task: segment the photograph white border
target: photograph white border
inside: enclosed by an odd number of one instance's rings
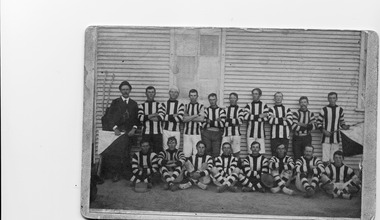
[[[142,211],[138,210],[103,210],[100,212],[91,212],[89,205],[89,193],[93,136],[94,134],[93,127],[95,99],[95,77],[96,63],[95,50],[97,42],[95,32],[97,26],[87,27],[85,38],[85,57],[84,80],[84,102],[83,123],[82,182],[81,211],[82,215],[88,218],[111,218],[115,219],[130,218],[163,219],[169,219],[186,218],[190,219],[209,218],[218,219],[222,218],[231,219],[243,219],[247,218],[264,219],[326,219],[326,217],[294,216],[253,215],[249,215],[199,213],[171,212]],[[376,176],[372,174],[376,173],[376,159],[377,127],[377,123],[378,63],[378,35],[372,31],[366,31],[368,38],[368,42],[366,58],[366,84],[365,117],[364,143],[363,160],[363,168],[362,193],[362,206],[361,219],[369,219],[375,215],[376,209]]]
[[[380,34],[380,0],[366,0],[362,1],[350,0],[343,1],[315,0],[308,1],[300,0],[289,1],[277,0],[258,1],[252,0],[231,1],[227,0],[189,1],[168,0],[164,1],[149,0],[145,1],[116,0],[112,1],[69,0],[63,1],[29,0],[2,0],[1,6],[1,91],[2,139],[1,143],[2,163],[1,173],[2,177],[2,218],[11,220],[24,218],[43,219],[85,219],[81,214],[81,188],[83,91],[83,70],[84,30],[91,25],[179,26],[248,27],[319,29],[373,30]],[[378,162],[377,169],[373,176],[380,176],[380,167]],[[380,201],[378,196],[377,205],[380,209]],[[57,108],[50,111],[52,105]],[[380,188],[375,191],[380,195]]]

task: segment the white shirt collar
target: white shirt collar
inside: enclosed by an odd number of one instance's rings
[[[128,104],[129,102],[129,96],[128,98],[124,98],[122,95],[121,97],[124,103],[126,101]]]

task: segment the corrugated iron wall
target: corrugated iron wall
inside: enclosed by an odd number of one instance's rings
[[[96,126],[96,130],[101,129],[101,118],[103,114],[103,89],[105,84],[106,91],[104,108],[106,108],[106,102],[108,95],[108,89],[111,83],[112,75],[115,75],[114,81],[111,86],[110,99],[109,104],[116,98],[120,97],[120,92],[118,89],[119,84],[125,80],[129,81],[133,88],[130,96],[139,104],[146,100],[145,93],[145,88],[152,84],[157,90],[156,100],[161,102],[167,99],[167,93],[169,85],[170,51],[170,32],[169,28],[157,28],[121,27],[101,27],[98,29],[97,44],[96,98]],[[107,76],[104,84],[105,75]]]
[[[348,124],[353,124],[364,120],[364,112],[355,111],[358,106],[358,96],[361,41],[361,31],[329,31],[307,30],[259,30],[227,29],[222,32],[225,39],[223,56],[224,62],[224,106],[228,105],[228,96],[230,92],[237,92],[239,96],[239,105],[243,107],[251,100],[251,90],[259,86],[263,91],[262,101],[270,106],[274,105],[273,96],[275,92],[280,91],[284,94],[284,105],[295,111],[298,107],[298,100],[300,96],[308,96],[310,104],[308,109],[317,114],[323,106],[327,105],[327,94],[332,91],[338,92],[338,100],[337,104],[343,107],[345,112],[345,119]],[[313,140],[312,144],[316,147],[315,154],[321,158],[321,136],[319,130],[312,133]],[[357,169],[361,156],[346,158],[346,162]],[[270,155],[270,127],[266,125],[266,152]],[[242,154],[246,154],[246,140],[242,137]],[[243,137],[246,137],[246,123],[242,128]]]
[[[239,95],[239,105],[243,107],[251,100],[250,91],[257,86],[263,90],[262,100],[270,106],[273,106],[273,95],[277,90],[284,93],[284,104],[294,110],[298,109],[298,100],[300,96],[305,95],[309,97],[310,101],[309,109],[317,114],[327,103],[327,92],[336,91],[339,95],[338,105],[342,106],[345,111],[345,119],[349,125],[364,120],[364,112],[356,111],[358,104],[359,77],[361,73],[361,32],[357,31],[279,30],[265,29],[223,29],[221,40],[221,94],[225,95],[220,105],[228,106],[228,93],[236,91]],[[157,91],[156,100],[160,102],[167,100],[168,96],[167,92],[170,82],[174,82],[171,67],[176,49],[173,35],[175,28],[105,27],[99,27],[97,32],[96,73],[96,100],[95,129],[101,129],[101,118],[103,114],[103,102],[105,108],[112,75],[116,75],[111,86],[109,103],[120,95],[118,88],[119,83],[124,80],[128,80],[133,86],[131,97],[139,103],[145,101],[145,88],[150,85],[156,86]],[[316,130],[313,134],[313,144],[316,148],[316,155],[321,156],[320,132]],[[246,124],[242,128],[242,156],[246,155]],[[346,158],[346,163],[356,168],[361,156]],[[269,125],[266,129],[267,140],[266,147],[269,156]],[[105,101],[103,101],[103,93],[104,85],[106,90]]]

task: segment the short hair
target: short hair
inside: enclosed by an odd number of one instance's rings
[[[299,102],[302,100],[306,99],[309,104],[309,102],[308,97],[304,96],[302,96],[299,98]]]
[[[222,144],[222,148],[224,145],[229,145],[229,147],[232,147],[231,143],[227,142],[225,142]]]
[[[189,96],[191,92],[192,93],[196,93],[198,97],[198,91],[195,89],[191,89],[189,92]]]
[[[150,144],[148,140],[143,140],[140,142],[140,146],[142,146],[143,143],[148,143],[150,147]]]
[[[200,144],[202,144],[206,146],[206,144],[201,140],[196,143],[196,147],[199,147]]]
[[[313,150],[314,152],[314,146],[311,145],[307,145],[303,148],[306,149],[306,147],[311,147]]]
[[[283,93],[281,92],[277,92],[273,95],[276,96],[277,94],[281,94],[283,97]]]
[[[148,86],[146,89],[146,93],[148,90],[152,90],[153,89],[155,93],[156,91],[155,87],[151,86]]]
[[[261,144],[259,142],[255,141],[253,141],[250,146],[251,148],[254,144],[258,144],[261,149]]]
[[[172,136],[170,138],[169,136],[167,143],[172,142],[170,141],[175,141],[177,145],[177,142],[178,144],[176,137]]]
[[[276,147],[276,151],[279,147],[279,146],[283,145],[285,150],[286,150],[286,148],[284,144],[278,144]]]
[[[121,90],[122,86],[126,85],[129,86],[130,90],[132,90],[132,87],[128,81],[124,81],[120,83],[122,84],[119,85],[119,90]]]
[[[344,158],[344,156],[342,151],[341,150],[337,150],[339,151],[334,152],[333,157],[335,157],[335,155],[339,155],[342,156],[343,160]]]
[[[335,92],[330,92],[329,94],[328,92],[328,97],[332,95],[335,95],[338,99],[338,94]]]
[[[214,93],[212,93],[208,95],[208,99],[211,97],[216,97],[217,99],[217,95]]]
[[[229,96],[230,98],[232,94],[233,95],[236,96],[237,100],[238,98],[238,94],[234,92],[230,93]]]
[[[171,91],[175,91],[179,93],[180,92],[178,87],[174,85],[172,85],[169,89],[169,93]]]
[[[253,93],[254,91],[258,91],[260,96],[262,95],[262,90],[259,88],[255,88],[250,92]]]

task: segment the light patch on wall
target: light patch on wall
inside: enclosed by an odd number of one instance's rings
[[[197,55],[198,51],[198,39],[196,34],[176,34],[175,37],[175,43],[176,51],[176,55],[181,56],[193,56]]]
[[[219,79],[220,77],[220,62],[219,57],[201,57],[199,61],[199,66],[198,70],[200,78],[201,79]]]
[[[200,55],[203,56],[218,56],[219,52],[219,36],[211,35],[201,35],[200,38]]]
[[[176,74],[176,84],[180,89],[181,90],[180,94],[180,98],[187,98],[188,91],[193,88],[194,88],[194,84],[196,81],[196,60],[194,56],[178,56],[177,59],[176,66],[178,70],[178,74]]]

